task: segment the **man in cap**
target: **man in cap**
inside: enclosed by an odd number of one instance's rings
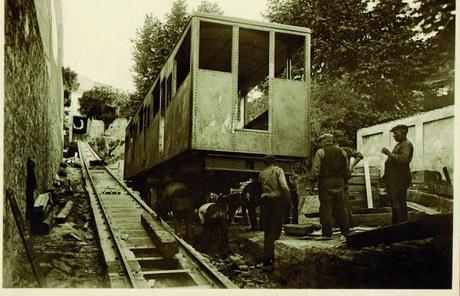
[[[264,266],[268,266],[273,265],[274,257],[274,242],[279,238],[281,234],[283,214],[283,205],[288,201],[290,204],[290,191],[286,181],[285,175],[283,169],[276,165],[276,160],[274,156],[269,154],[264,157],[265,168],[259,175],[259,180],[261,188],[262,210],[264,217],[264,253],[263,262]]]
[[[352,158],[354,159],[353,163],[351,165],[350,170],[350,174],[352,173],[355,167],[363,158],[363,154],[360,152],[350,147],[342,146],[340,146],[341,149],[345,151],[348,161],[350,164]],[[351,228],[355,226],[354,225],[352,213],[349,201],[349,189],[348,180],[346,180],[346,182],[344,192],[344,196],[345,194],[344,200],[347,211],[349,225]],[[337,141],[335,141],[335,144],[338,145]]]
[[[408,127],[405,125],[398,125],[391,129],[394,139],[398,142],[391,153],[387,148],[382,148],[381,152],[388,156],[385,165],[385,171],[383,177],[387,185],[387,194],[390,198],[392,211],[392,223],[394,224],[402,222],[407,220],[407,204],[406,206],[407,189],[411,182],[410,162],[411,162],[413,155],[413,145],[407,138]]]
[[[330,239],[332,235],[333,225],[332,213],[337,220],[342,234],[349,235],[349,226],[344,193],[345,185],[350,175],[348,160],[345,152],[340,148],[334,144],[334,137],[330,134],[323,134],[318,139],[321,148],[318,149],[313,160],[312,169],[310,176],[310,180],[318,180],[318,187],[320,203],[320,222],[322,226],[322,236],[327,239]]]

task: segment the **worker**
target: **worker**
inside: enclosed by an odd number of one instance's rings
[[[312,169],[309,180],[318,182],[318,186],[320,205],[320,223],[322,227],[322,235],[324,239],[331,239],[333,227],[332,214],[336,218],[341,231],[342,235],[349,235],[349,226],[346,205],[344,201],[344,193],[345,185],[350,176],[348,161],[345,151],[341,149],[334,144],[334,137],[330,134],[323,134],[318,139],[320,147],[316,152],[313,160]]]
[[[182,220],[185,227],[185,238],[189,243],[193,243],[194,239],[192,226],[193,224],[194,204],[191,192],[186,185],[175,180],[169,175],[167,175],[164,180],[161,187],[162,187],[160,198],[154,208],[159,218],[165,218],[171,211],[175,220],[177,228]]]
[[[348,161],[350,164],[352,158],[354,159],[353,163],[351,165],[350,170],[350,174],[352,173],[355,167],[363,158],[363,157],[362,153],[350,147],[345,147],[341,146],[340,148],[345,151]],[[349,199],[349,190],[348,179],[347,181],[344,190],[344,201],[346,206],[349,224],[350,228],[354,227],[354,223],[351,209]]]
[[[391,129],[394,139],[398,142],[391,153],[387,148],[382,148],[381,152],[387,156],[383,178],[386,181],[387,191],[391,204],[392,212],[392,224],[403,222],[408,219],[407,212],[407,206],[406,202],[407,194],[407,190],[411,182],[410,162],[411,162],[413,155],[413,144],[407,139],[408,127],[405,125],[397,125]]]
[[[286,181],[284,172],[280,167],[276,165],[276,158],[272,155],[269,154],[264,157],[265,168],[259,173],[259,181],[261,185],[261,194],[264,219],[264,253],[262,262],[265,267],[273,266],[274,260],[274,241],[280,238],[281,233],[283,214],[283,205],[287,200],[290,204],[290,191]]]
[[[208,202],[199,207],[197,212],[200,223],[203,225],[203,233],[201,241],[201,247],[204,252],[208,251],[214,236],[217,234],[218,238],[218,249],[220,254],[224,256],[228,255],[229,248],[228,247],[229,243],[228,232],[227,216],[225,208],[225,204],[220,203],[216,202]]]
[[[287,177],[287,182],[290,192],[292,207],[291,207],[289,202],[285,202],[285,209],[283,213],[284,213],[283,223],[286,224],[292,223],[293,224],[298,224],[298,212],[299,198],[297,190],[297,185],[295,180],[297,177],[292,174]],[[291,215],[292,213],[292,217],[290,217]]]
[[[247,225],[247,218],[246,211],[249,215],[249,219],[251,227],[251,231],[255,231],[263,229],[263,214],[261,214],[260,223],[258,223],[257,218],[257,213],[256,211],[257,207],[261,206],[262,202],[261,197],[261,189],[259,180],[254,180],[250,179],[250,181],[243,189],[241,196],[241,207],[245,224]]]

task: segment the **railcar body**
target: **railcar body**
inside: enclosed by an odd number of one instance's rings
[[[156,80],[126,129],[124,176],[144,193],[148,178],[157,180],[168,174],[185,183],[200,197],[207,190],[218,191],[223,185],[244,179],[259,172],[263,167],[263,154],[275,154],[281,166],[287,171],[292,162],[305,160],[310,150],[309,131],[310,47],[310,29],[286,25],[259,22],[200,13],[193,16],[172,51]]]

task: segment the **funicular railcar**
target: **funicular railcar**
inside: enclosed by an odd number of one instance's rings
[[[126,130],[124,178],[132,182],[145,198],[149,192],[155,192],[158,183],[150,180],[161,180],[167,174],[189,186],[198,206],[203,202],[205,191],[221,192],[238,182],[255,175],[263,169],[263,156],[269,153],[276,156],[281,167],[288,172],[293,161],[305,161],[310,150],[309,129],[310,47],[310,30],[306,28],[198,13],[193,16],[169,56],[161,71]]]

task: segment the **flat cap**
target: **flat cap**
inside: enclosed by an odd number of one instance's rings
[[[334,140],[334,136],[331,134],[325,133],[318,137],[318,142],[320,142],[324,139],[328,139],[332,141]]]
[[[390,130],[392,132],[398,130],[403,130],[407,131],[408,130],[408,126],[403,124],[399,125],[397,125]]]

